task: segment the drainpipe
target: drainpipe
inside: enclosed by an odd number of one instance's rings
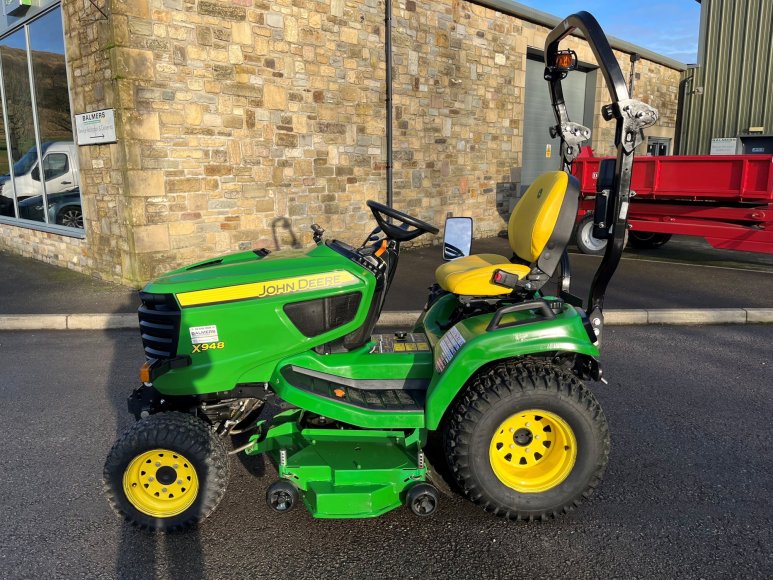
[[[392,0],[385,0],[385,35],[386,77],[386,145],[387,152],[386,169],[386,177],[387,195],[386,204],[389,208],[393,206],[393,98],[392,73],[392,37],[391,33],[392,23]]]
[[[635,63],[642,57],[637,53],[635,52],[630,55],[630,61],[631,65],[629,77],[629,98],[633,98],[634,83],[635,77]]]

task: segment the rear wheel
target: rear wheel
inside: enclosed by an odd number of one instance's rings
[[[107,458],[104,469],[104,488],[110,504],[116,512],[137,527],[170,531],[186,528],[201,522],[213,511],[224,495],[229,473],[228,456],[224,443],[203,420],[184,413],[171,412],[152,415],[134,424],[114,445]]]
[[[632,247],[638,249],[653,249],[661,246],[668,242],[671,238],[671,234],[635,231],[628,231],[629,237],[629,242]]]
[[[607,463],[610,445],[607,423],[602,410],[590,391],[573,375],[555,366],[534,361],[496,364],[478,373],[467,386],[465,394],[454,406],[446,434],[447,452],[451,469],[465,495],[497,515],[519,520],[544,520],[569,512],[589,497],[600,482]]]

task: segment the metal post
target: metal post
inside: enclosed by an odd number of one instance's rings
[[[392,18],[392,0],[385,0],[385,35],[386,77],[386,144],[387,152],[386,169],[386,178],[387,194],[386,205],[392,208],[393,204],[393,96],[392,77],[392,38],[391,34]]]

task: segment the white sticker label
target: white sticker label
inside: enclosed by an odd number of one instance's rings
[[[215,342],[219,342],[217,325],[190,327],[189,330],[192,344],[199,344]]]
[[[456,327],[452,327],[441,339],[438,344],[439,350],[435,363],[435,367],[438,373],[443,372],[455,355],[464,345],[466,341]]]

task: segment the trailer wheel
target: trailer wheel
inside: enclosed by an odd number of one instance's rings
[[[629,231],[629,242],[632,247],[638,249],[655,249],[665,244],[671,239],[672,235],[670,234],[635,231]]]
[[[577,225],[575,236],[575,241],[578,248],[582,253],[592,255],[603,255],[606,249],[607,241],[602,239],[595,238],[593,235],[593,214],[591,213],[583,217]]]
[[[169,412],[155,414],[137,422],[116,442],[108,455],[104,468],[104,489],[112,508],[134,526],[144,529],[171,531],[181,530],[201,522],[214,510],[224,495],[229,475],[228,453],[222,440],[203,420],[185,413]]]
[[[512,362],[494,364],[477,373],[467,386],[464,395],[452,409],[445,440],[451,468],[466,496],[489,512],[515,520],[547,520],[568,512],[590,497],[602,478],[608,459],[610,444],[607,423],[602,409],[590,391],[573,375],[555,366],[536,361]]]

